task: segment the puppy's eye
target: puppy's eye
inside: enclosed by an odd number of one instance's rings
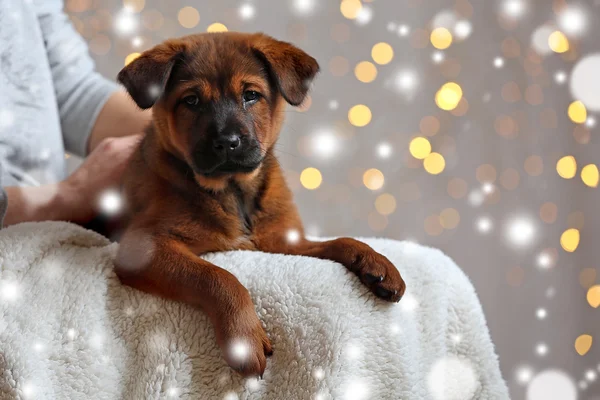
[[[199,104],[199,100],[198,96],[194,95],[188,95],[190,96],[186,96],[183,100],[184,101],[186,105],[193,107],[197,106]]]
[[[261,94],[255,91],[245,91],[243,94],[243,99],[244,103],[250,104],[254,103],[259,100]]]

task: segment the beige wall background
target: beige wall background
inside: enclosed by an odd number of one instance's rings
[[[88,42],[100,72],[113,79],[128,56],[170,37],[206,31],[214,22],[224,24],[229,30],[262,31],[300,46],[319,60],[322,69],[309,102],[302,110],[290,110],[277,149],[310,235],[382,236],[440,247],[466,271],[478,291],[513,399],[542,399],[532,386],[541,385],[557,398],[569,400],[566,390],[573,384],[580,399],[600,399],[600,343],[585,346],[586,335],[600,342],[600,310],[592,308],[600,294],[596,292],[599,250],[600,198],[593,167],[582,167],[600,162],[600,135],[595,113],[600,110],[600,2],[596,0],[369,0],[254,0],[186,1],[133,0],[122,2],[118,0],[66,0],[66,8],[75,25]],[[456,82],[464,94],[454,111],[443,111],[436,103],[436,93],[446,82]],[[422,161],[411,154],[409,145],[415,137],[424,137],[436,154]],[[427,154],[427,144],[422,138],[412,147],[418,157]],[[349,112],[357,105],[369,107],[371,121],[363,127],[352,125],[365,123],[365,109]],[[452,103],[453,89],[441,93],[441,105]],[[314,170],[302,173],[309,167],[320,171],[320,186],[312,191],[304,187],[319,184]],[[571,110],[574,123],[569,116],[569,105],[582,100],[588,115],[575,105]],[[547,370],[560,370],[559,378],[548,379]]]

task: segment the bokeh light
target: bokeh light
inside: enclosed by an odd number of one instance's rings
[[[452,44],[453,38],[451,32],[447,29],[443,27],[438,27],[433,30],[430,36],[430,40],[433,46],[438,49],[441,50],[447,49]]]
[[[417,159],[424,159],[430,155],[432,148],[430,142],[426,138],[422,137],[416,137],[410,141],[409,148],[410,154]]]
[[[385,181],[383,173],[377,169],[373,168],[364,172],[363,177],[363,182],[366,187],[371,190],[380,190],[383,186]]]
[[[594,285],[588,289],[586,298],[590,306],[594,308],[598,308],[600,305],[600,285]]]
[[[378,212],[383,215],[390,215],[395,211],[396,207],[396,200],[394,196],[388,193],[384,193],[377,197],[375,201],[375,207]]]
[[[178,20],[181,25],[185,28],[191,29],[197,26],[200,20],[200,15],[196,8],[190,6],[186,6],[179,10],[178,15]]]
[[[437,105],[440,108],[447,111],[452,110],[457,107],[462,97],[463,93],[462,88],[456,83],[452,82],[448,82],[441,87],[436,94],[435,99]]]
[[[573,97],[583,102],[587,108],[593,111],[600,111],[600,96],[597,95],[600,93],[600,75],[596,72],[600,70],[600,53],[594,53],[583,58],[577,62],[571,74],[570,87]],[[566,80],[566,73],[563,79],[561,79],[564,83]]]
[[[553,31],[548,38],[548,44],[551,50],[557,53],[565,53],[570,49],[570,45],[568,40],[566,36],[562,32],[558,31]]]
[[[576,339],[574,344],[576,352],[581,356],[583,356],[588,353],[588,352],[592,346],[593,342],[593,338],[591,335],[587,334],[583,334],[579,336]]]
[[[599,172],[598,167],[594,164],[590,164],[583,167],[581,171],[581,178],[584,183],[588,186],[593,188],[598,187],[599,179]]]
[[[300,175],[300,181],[303,187],[307,189],[312,190],[317,189],[321,185],[322,181],[322,177],[321,173],[318,169],[311,167],[304,169]]]
[[[140,53],[135,52],[130,54],[125,58],[124,63],[125,67],[126,66],[132,62],[134,60],[140,56]]]
[[[440,154],[436,152],[431,152],[424,160],[424,168],[428,173],[433,175],[437,175],[444,171],[446,164],[444,157]]]
[[[354,106],[349,110],[348,115],[348,119],[352,125],[359,127],[363,127],[369,124],[372,118],[372,114],[370,108],[365,105],[360,104]]]
[[[226,32],[229,30],[228,29],[224,24],[220,23],[216,22],[218,23],[213,23],[207,27],[207,32]]]
[[[527,400],[546,400],[550,399],[571,400],[577,400],[577,390],[573,381],[565,372],[558,370],[545,370],[536,375],[529,384],[527,390]]]
[[[560,241],[561,247],[567,252],[574,252],[578,248],[580,240],[580,234],[579,229],[571,228],[566,230],[561,234]]]
[[[377,70],[376,66],[372,63],[367,61],[362,61],[356,65],[355,70],[354,70],[356,78],[360,81],[364,83],[368,83],[374,81],[377,76]]]
[[[587,118],[587,110],[584,104],[580,101],[574,101],[569,105],[568,110],[568,116],[573,122],[581,124],[586,122]]]
[[[360,0],[342,0],[340,4],[340,10],[342,14],[345,18],[352,19],[356,19],[358,16],[363,6]]]
[[[378,64],[383,65],[390,63],[394,57],[394,53],[393,49],[389,44],[384,42],[381,42],[374,45],[371,52],[372,59]]]
[[[556,169],[559,176],[565,179],[571,179],[576,176],[577,170],[577,165],[576,161],[574,157],[569,155],[570,156],[565,156],[559,159],[556,165]]]

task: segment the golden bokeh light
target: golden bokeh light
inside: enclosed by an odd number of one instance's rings
[[[133,12],[141,12],[145,5],[145,0],[123,0],[123,6],[127,8]]]
[[[343,23],[339,23],[333,25],[330,31],[331,38],[335,41],[339,43],[343,43],[347,42],[350,38],[350,29],[348,25]]]
[[[384,193],[377,197],[375,201],[375,207],[378,212],[383,215],[388,215],[392,214],[395,210],[397,205],[396,200],[394,196],[388,193]]]
[[[570,156],[565,156],[558,160],[557,165],[556,163],[556,168],[558,175],[565,179],[571,179],[576,176],[577,170],[577,165],[576,161],[574,157],[569,155]]]
[[[588,164],[582,168],[581,173],[581,178],[584,183],[588,186],[594,188],[598,187],[599,179],[599,172],[598,167],[594,164]]]
[[[434,136],[439,132],[440,128],[440,121],[434,116],[426,116],[421,119],[419,126],[421,133],[427,136]]]
[[[494,183],[497,178],[497,173],[495,167],[490,164],[484,164],[477,167],[476,172],[476,179],[481,183]]]
[[[440,218],[438,215],[430,215],[425,219],[424,224],[424,228],[426,233],[431,236],[438,236],[443,233],[444,228],[443,227],[441,223]]]
[[[503,100],[509,103],[514,103],[520,101],[522,97],[521,91],[519,86],[515,81],[511,81],[506,83],[502,86],[501,92],[501,96]]]
[[[412,139],[409,145],[409,151],[412,156],[417,159],[425,159],[431,152],[432,148],[430,142],[426,138],[422,137],[416,137]]]
[[[448,48],[452,44],[453,38],[451,32],[447,29],[443,27],[439,27],[434,29],[431,33],[430,38],[431,43],[436,49],[443,50]]]
[[[141,55],[140,53],[135,52],[126,56],[125,60],[124,61],[124,65],[126,66],[129,64]]]
[[[574,346],[577,353],[582,356],[586,354],[590,349],[592,345],[593,341],[592,335],[584,334],[576,338]]]
[[[427,156],[424,160],[424,169],[429,173],[433,175],[437,175],[444,171],[446,163],[444,158],[440,153],[433,152]]]
[[[558,210],[557,205],[551,202],[547,202],[541,205],[539,213],[541,219],[546,223],[550,224],[556,222]]]
[[[517,136],[519,131],[517,123],[515,119],[509,116],[505,115],[500,115],[495,118],[494,127],[495,131],[501,136],[505,138],[509,139],[513,138]]]
[[[383,173],[377,169],[373,168],[364,172],[363,177],[363,184],[369,189],[374,191],[382,188],[385,181]]]
[[[440,109],[448,111],[452,110],[457,107],[462,97],[463,93],[462,88],[457,83],[453,82],[448,82],[441,87],[436,94],[435,99],[436,104]]]
[[[594,285],[588,289],[586,298],[587,298],[588,303],[594,308],[598,308],[600,305],[600,285]]]
[[[367,221],[370,228],[374,231],[379,232],[377,231],[382,231],[387,227],[388,223],[388,218],[384,215],[374,212],[370,212],[367,218]]]
[[[500,177],[500,182],[503,187],[507,190],[511,191],[516,189],[520,182],[520,177],[519,173],[516,169],[512,168],[508,168],[503,171]]]
[[[226,32],[229,30],[228,29],[224,24],[220,23],[216,22],[218,23],[214,23],[208,26],[207,31],[208,32]]]
[[[580,240],[580,236],[579,229],[571,228],[566,230],[561,234],[560,241],[561,246],[565,251],[570,252],[574,252],[577,248],[579,244]]]
[[[187,6],[180,9],[178,13],[178,20],[181,26],[189,29],[193,28],[197,26],[200,20],[200,14],[196,8],[189,6]]]
[[[560,31],[553,31],[548,38],[548,44],[551,50],[557,53],[564,53],[568,51],[570,47],[569,42],[565,34]]]
[[[458,178],[452,178],[447,185],[447,191],[450,197],[456,199],[460,199],[466,196],[468,189],[468,185],[466,181],[462,179]]]
[[[524,168],[527,174],[531,176],[538,176],[542,174],[544,169],[543,161],[541,157],[537,155],[531,155],[525,160],[524,164]]]
[[[333,76],[340,77],[345,76],[349,69],[349,64],[348,60],[344,57],[340,56],[334,56],[329,63],[329,69]]]
[[[348,115],[348,119],[351,124],[357,127],[363,127],[369,124],[372,118],[372,114],[370,109],[365,105],[360,104],[354,106],[349,110]]]
[[[574,101],[569,105],[568,110],[568,115],[571,120],[575,123],[581,124],[587,121],[587,110],[584,104],[580,101]]]
[[[322,181],[322,174],[318,169],[311,167],[304,169],[300,175],[300,181],[303,187],[307,189],[312,190],[317,189],[321,185]]]
[[[354,70],[356,78],[360,81],[364,83],[369,83],[374,81],[377,76],[377,70],[376,66],[372,63],[368,61],[362,61],[356,65],[355,70]]]
[[[145,28],[152,31],[157,31],[163,27],[164,23],[164,17],[161,12],[153,9],[149,9],[142,13],[142,23]]]
[[[360,12],[362,8],[362,4],[360,0],[342,0],[340,6],[340,10],[343,16],[348,19],[356,19]]]
[[[392,61],[394,54],[393,48],[389,44],[384,42],[381,42],[374,45],[371,52],[371,55],[374,61],[378,64],[383,65],[387,64]]]
[[[445,208],[440,214],[440,223],[444,229],[455,229],[458,225],[460,221],[460,216],[457,210],[453,208]]]

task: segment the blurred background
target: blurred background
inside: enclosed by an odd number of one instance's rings
[[[412,241],[442,249],[468,274],[479,294],[513,399],[543,400],[549,392],[563,399],[600,399],[600,313],[600,278],[598,274],[600,211],[597,165],[600,161],[600,133],[596,118],[600,108],[600,0],[218,0],[66,0],[65,7],[79,33],[87,40],[100,72],[110,78],[140,53],[167,38],[208,31],[261,31],[297,45],[319,60],[322,69],[309,99],[300,109],[291,109],[276,149],[310,235],[378,236]],[[79,161],[70,157],[70,169]]]

